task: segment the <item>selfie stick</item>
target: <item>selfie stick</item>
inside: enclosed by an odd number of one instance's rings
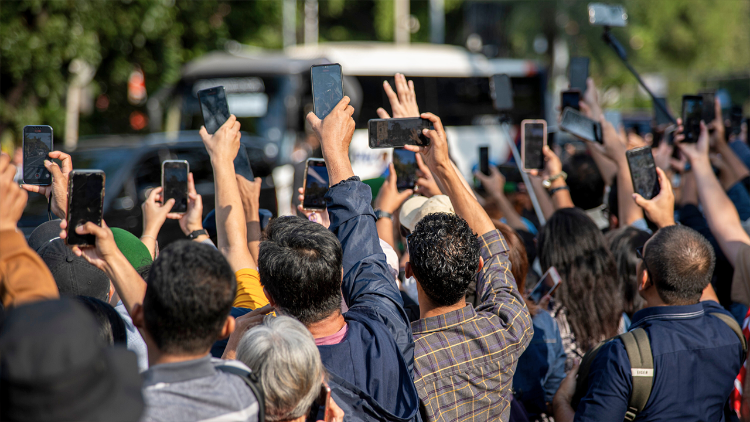
[[[508,121],[500,123],[505,135],[508,143],[513,155],[516,164],[523,180],[527,188],[534,210],[541,226],[547,223],[546,222],[534,190],[527,173],[521,168],[521,158],[518,150],[510,135],[510,125]]]
[[[675,119],[662,102],[657,100],[654,94],[644,82],[638,73],[628,61],[626,51],[620,43],[610,31],[610,26],[604,26],[604,31],[602,37],[606,44],[611,47],[622,61],[626,67],[635,77],[640,85],[642,86],[652,99],[654,104],[671,120],[674,125],[678,122]]]

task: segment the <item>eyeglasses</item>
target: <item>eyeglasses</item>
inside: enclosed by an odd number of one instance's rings
[[[644,247],[642,246],[637,248],[636,249],[636,253],[638,257],[643,263],[644,267],[649,275],[650,277],[650,273],[648,268],[647,263],[644,257],[643,256],[643,251]]]

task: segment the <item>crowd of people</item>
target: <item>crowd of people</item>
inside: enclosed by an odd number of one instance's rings
[[[376,195],[352,170],[348,149],[356,126],[347,96],[322,121],[312,112],[306,118],[320,145],[330,181],[325,211],[298,210],[300,215],[277,217],[261,230],[259,211],[260,179],[248,180],[234,173],[233,161],[240,146],[240,124],[233,115],[214,135],[200,131],[214,171],[215,233],[204,231],[202,199],[189,175],[187,212],[170,213],[174,200],[162,201],[161,188],[152,189],[143,205],[144,229],[141,238],[103,223],[67,227],[68,178],[75,165],[69,155],[55,150],[44,164],[54,177],[51,186],[18,186],[10,156],[0,155],[0,297],[3,309],[0,331],[0,420],[159,421],[483,421],[750,420],[750,388],[746,389],[747,322],[750,317],[750,153],[745,126],[740,134],[727,134],[718,101],[715,122],[702,122],[698,143],[685,143],[679,120],[673,143],[653,141],[614,127],[604,118],[592,79],[580,104],[582,113],[603,126],[602,144],[592,142],[563,160],[560,145],[544,146],[544,169],[530,173],[530,183],[546,221],[542,225],[526,205],[524,192],[510,192],[498,168],[474,176],[483,188],[478,194],[453,163],[440,117],[420,112],[413,86],[399,73],[394,88],[384,83],[394,117],[428,118],[434,129],[424,129],[430,145],[405,147],[417,154],[418,178],[415,188],[399,192],[394,165]],[[635,193],[625,151],[651,144],[661,193],[648,200]],[[41,225],[27,239],[17,229],[28,191],[46,195],[56,219]],[[551,267],[560,274],[559,288],[536,302],[528,293]],[[188,239],[159,248],[157,235],[167,219],[176,219]],[[95,236],[94,247],[67,246],[68,230]]]

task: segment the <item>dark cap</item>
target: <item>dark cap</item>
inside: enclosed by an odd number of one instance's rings
[[[55,239],[58,239],[61,232],[60,224],[62,220],[58,219],[56,220],[52,220],[44,223],[35,228],[28,239],[28,244],[34,251],[39,252],[40,249],[45,246],[51,241]]]
[[[80,295],[93,297],[107,302],[110,289],[110,281],[106,273],[89,263],[82,257],[77,257],[65,243],[63,239],[58,238],[48,242],[37,251],[51,272],[61,295],[76,296]]]
[[[0,420],[71,421],[137,421],[143,412],[144,404],[141,392],[141,382],[135,354],[123,348],[106,348],[99,337],[93,317],[79,304],[69,299],[61,299],[38,302],[18,307],[8,312],[0,334]]]

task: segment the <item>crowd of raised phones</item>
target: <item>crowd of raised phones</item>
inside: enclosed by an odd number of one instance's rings
[[[674,141],[658,143],[614,127],[604,119],[591,78],[579,105],[582,115],[601,125],[601,142],[584,141],[587,148],[562,160],[559,146],[543,148],[543,169],[532,171],[521,191],[506,192],[506,180],[496,167],[474,175],[483,188],[478,195],[453,164],[440,117],[420,111],[412,83],[399,73],[393,87],[384,83],[394,117],[422,117],[433,125],[423,131],[430,145],[404,147],[419,156],[415,189],[399,191],[394,166],[376,195],[352,170],[348,152],[355,125],[347,96],[322,121],[312,112],[306,118],[320,145],[329,180],[325,209],[275,218],[261,230],[258,200],[261,183],[235,174],[233,161],[240,147],[240,124],[233,115],[213,134],[200,130],[214,170],[215,230],[204,230],[202,201],[190,174],[186,212],[174,214],[160,187],[152,190],[143,206],[143,237],[93,222],[68,227],[68,180],[75,163],[64,152],[52,151],[44,165],[53,176],[50,186],[18,185],[9,155],[0,156],[0,297],[3,311],[0,332],[0,420],[77,421],[615,421],[703,421],[750,420],[746,363],[750,293],[750,156],[745,125],[739,134],[727,131],[717,100],[714,121],[701,122],[696,142],[686,142],[681,120],[672,128]],[[627,151],[649,146],[660,188],[646,198],[635,192]],[[46,195],[56,219],[43,223],[26,239],[16,227],[26,204],[28,191]],[[176,219],[188,238],[159,249],[156,238],[166,219]],[[95,239],[90,246],[68,245],[71,234]],[[532,190],[545,224],[525,205]]]

